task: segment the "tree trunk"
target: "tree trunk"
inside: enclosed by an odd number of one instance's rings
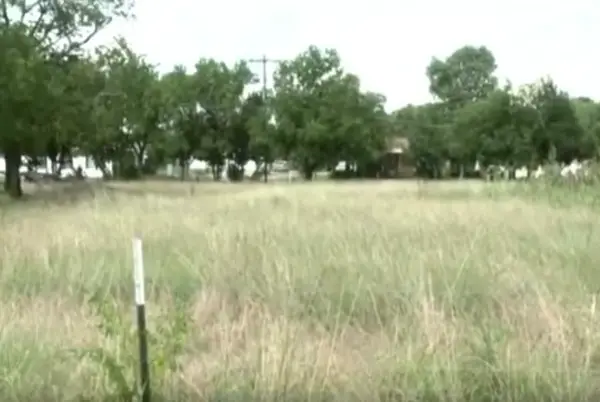
[[[221,171],[220,166],[213,164],[211,164],[211,170],[213,181],[218,182],[220,179],[220,175]]]
[[[179,161],[180,169],[180,179],[181,181],[185,181],[186,175],[186,170],[187,166],[186,162],[182,157]]]
[[[231,177],[230,163],[229,159],[225,158],[224,161],[224,165],[222,165],[219,173],[220,181],[226,182],[230,181]]]
[[[70,147],[63,145],[58,155],[56,168],[55,170],[53,166],[53,174],[56,174],[57,178],[61,176],[62,169],[64,168],[67,161],[68,160],[70,160],[71,167],[73,167],[72,155],[71,152]]]
[[[59,162],[55,165],[53,162],[52,167],[52,174],[55,176],[60,178],[61,176],[62,170],[64,166],[64,164],[63,162]]]
[[[263,177],[264,183],[267,183],[268,181],[268,167],[267,160],[265,157],[264,161],[263,172]]]
[[[104,180],[110,178],[110,174],[111,175],[108,170],[105,162],[103,161],[99,161],[99,163],[97,163],[97,165],[101,172]]]
[[[48,172],[52,175],[55,175],[57,170],[58,160],[58,153],[54,153],[54,152],[48,154],[48,160],[50,160],[50,172]]]
[[[240,164],[236,162],[233,162],[229,164],[228,171],[228,175],[229,180],[237,182],[240,182],[244,180],[245,168],[243,164]]]
[[[309,165],[305,165],[302,170],[304,171],[302,172],[305,179],[305,180],[309,181],[313,180],[315,168],[314,167]]]
[[[136,158],[136,166],[139,171],[141,171],[143,170],[144,162],[144,155],[143,151],[139,153],[137,153]]]
[[[5,155],[6,169],[4,186],[4,190],[8,193],[11,198],[19,198],[23,195],[21,183],[21,179],[19,170],[21,165],[21,155],[18,148],[7,148]]]

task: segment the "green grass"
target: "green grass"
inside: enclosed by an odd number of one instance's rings
[[[6,210],[0,218],[0,399],[4,401],[31,400],[92,401],[127,400],[135,390],[137,342],[133,328],[131,238],[137,233],[143,237],[148,282],[154,400],[260,401],[265,400],[368,401],[593,401],[600,396],[600,318],[595,307],[600,285],[600,234],[595,189],[582,187],[529,189],[518,184],[382,182],[378,183],[254,185],[151,183],[116,184],[111,192],[100,191],[60,205],[44,201]]]

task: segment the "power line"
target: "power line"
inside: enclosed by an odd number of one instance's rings
[[[262,64],[262,73],[263,95],[266,100],[267,94],[267,65],[270,63],[274,63],[279,64],[285,60],[266,58],[268,56],[264,55],[260,58],[248,59],[247,61],[250,63],[258,63]]]

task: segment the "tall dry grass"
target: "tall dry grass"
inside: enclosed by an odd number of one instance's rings
[[[159,349],[181,334],[182,348],[171,354],[154,348],[150,356],[177,363],[153,373],[156,400],[230,400],[449,401],[597,400],[600,395],[600,318],[596,307],[600,281],[600,213],[588,204],[557,204],[508,195],[512,191],[488,184],[387,183],[260,186],[204,184],[167,194],[143,184],[133,191],[105,194],[59,206],[48,204],[9,209],[0,220],[0,400],[116,400],[120,391],[101,362],[72,350],[100,350],[125,367],[127,381],[134,377],[135,346],[127,350],[119,339],[130,337],[133,323],[130,239],[136,233],[144,238],[151,329],[167,326],[178,314],[188,320],[188,328],[178,327],[157,344]],[[100,314],[102,306],[111,306],[113,318]],[[108,331],[102,320],[119,323]]]

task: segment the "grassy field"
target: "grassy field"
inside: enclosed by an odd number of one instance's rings
[[[4,207],[0,225],[0,400],[89,401],[126,400],[134,390],[137,350],[133,321],[131,237],[138,233],[144,240],[146,266],[154,400],[205,401],[525,401],[596,401],[600,396],[600,318],[596,305],[600,282],[600,208],[589,202],[591,190],[540,192],[534,197],[523,194],[506,184],[383,182],[377,183],[262,185],[124,183],[58,204],[27,202],[18,207]]]

